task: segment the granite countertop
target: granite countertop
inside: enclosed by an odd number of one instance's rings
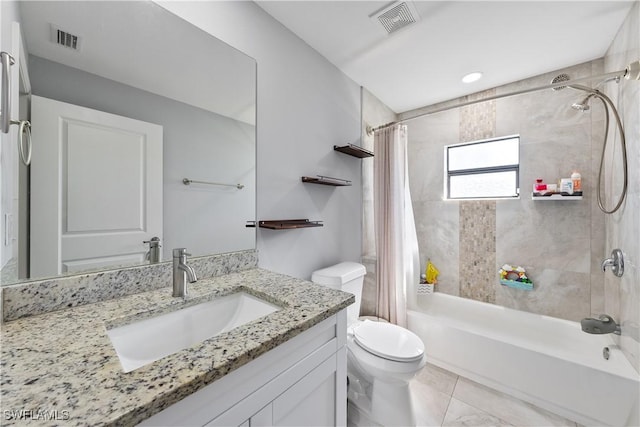
[[[189,297],[186,301],[171,296],[171,288],[166,288],[11,321],[2,325],[1,374],[1,424],[6,425],[30,423],[39,425],[130,425],[138,423],[288,340],[353,303],[354,297],[350,294],[320,286],[301,280],[257,268],[198,281],[189,285]],[[123,373],[118,357],[106,333],[107,324],[111,327],[229,294],[241,290],[281,306],[281,310],[127,373]]]

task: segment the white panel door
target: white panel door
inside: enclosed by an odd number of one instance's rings
[[[31,171],[31,277],[37,277],[109,267],[143,263],[148,248],[142,242],[156,236],[162,239],[162,126],[41,97],[33,96],[31,109],[33,148]]]

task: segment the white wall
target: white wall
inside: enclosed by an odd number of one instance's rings
[[[361,160],[333,151],[333,144],[360,143],[360,98],[359,87],[325,59],[253,3],[230,2],[158,2],[164,7],[257,60],[258,65],[257,170],[257,218],[264,219],[305,218],[324,221],[324,228],[278,231],[258,229],[259,263],[261,267],[300,278],[309,278],[313,270],[342,260],[359,261],[361,254]],[[301,183],[301,176],[318,174],[352,180],[352,187],[333,187]]]

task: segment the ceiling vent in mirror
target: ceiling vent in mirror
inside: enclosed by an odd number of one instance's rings
[[[420,19],[414,4],[409,1],[396,1],[371,15],[370,18],[380,24],[388,34],[390,34],[416,22]]]
[[[52,42],[58,45],[74,50],[79,50],[80,46],[80,40],[79,36],[75,35],[63,30],[55,25],[51,24],[51,36]]]

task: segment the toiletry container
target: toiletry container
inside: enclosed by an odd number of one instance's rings
[[[576,193],[582,194],[581,178],[581,174],[579,172],[575,171],[574,171],[571,176],[571,177],[573,188],[574,195]]]
[[[573,183],[572,179],[570,178],[562,178],[560,181],[560,190],[563,195],[572,195],[574,194]]]
[[[547,189],[547,185],[548,184],[544,183],[543,179],[539,178],[540,179],[536,179],[536,183],[534,185],[534,193],[541,194],[542,194],[546,193]]]

